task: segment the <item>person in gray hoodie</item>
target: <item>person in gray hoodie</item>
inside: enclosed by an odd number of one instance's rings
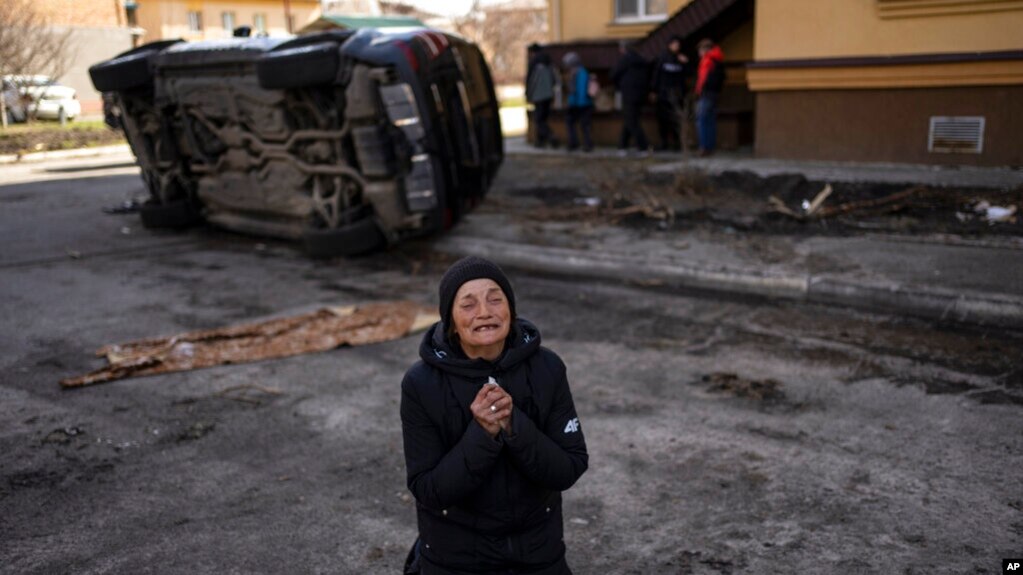
[[[558,147],[558,141],[552,134],[548,120],[554,96],[555,75],[551,65],[551,58],[539,45],[534,43],[529,48],[530,58],[526,83],[526,101],[533,105],[533,121],[536,128],[534,144],[538,147],[543,148],[549,144],[553,147]]]

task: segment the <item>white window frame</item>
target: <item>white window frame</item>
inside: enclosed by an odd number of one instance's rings
[[[187,15],[189,32],[198,33],[203,31],[203,20],[201,11],[188,11]]]
[[[223,11],[221,14],[221,22],[222,26],[229,36],[237,26],[237,22],[236,13],[233,11]],[[230,19],[230,25],[227,24]]]
[[[668,16],[668,10],[667,5],[664,13],[656,14],[647,14],[647,4],[648,0],[637,0],[637,16],[623,16],[619,15],[619,1],[615,0],[614,5],[614,23],[639,23],[660,22],[666,20]]]
[[[253,16],[253,28],[255,32],[260,33],[267,33],[267,17],[266,13],[255,13]]]

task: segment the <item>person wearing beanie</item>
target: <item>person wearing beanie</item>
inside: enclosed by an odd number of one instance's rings
[[[591,80],[591,74],[582,64],[581,57],[575,52],[569,52],[563,56],[562,62],[567,74],[565,85],[567,97],[566,129],[568,137],[568,151],[576,151],[579,147],[579,139],[576,128],[578,124],[582,134],[582,151],[591,152],[593,148],[592,131],[592,114],[594,107],[594,102],[591,88],[594,84]]]
[[[408,554],[404,573],[427,575],[463,575],[488,573],[546,575],[571,575],[565,556],[561,492],[571,487],[588,468],[588,453],[569,387],[565,363],[552,351],[540,345],[540,331],[530,322],[517,316],[513,286],[499,266],[485,259],[471,256],[454,263],[443,276],[438,287],[440,320],[426,332],[419,348],[420,359],[404,374],[400,409],[408,487],[416,500],[419,537]]]

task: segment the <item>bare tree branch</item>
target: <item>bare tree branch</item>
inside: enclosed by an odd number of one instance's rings
[[[24,84],[27,76],[44,75],[54,80],[59,79],[67,70],[70,63],[72,29],[57,27],[33,0],[3,0],[0,4],[0,77],[8,79],[16,86]],[[7,121],[6,100],[0,97],[0,118],[5,128]],[[40,98],[43,92],[38,92],[35,97]]]
[[[479,45],[487,60],[495,80],[498,84],[519,82],[523,81],[527,65],[526,47],[533,42],[545,42],[547,37],[546,24],[546,11],[541,8],[533,8],[529,3],[512,1],[483,5],[480,0],[475,0],[466,14],[454,20],[454,25],[458,33]]]

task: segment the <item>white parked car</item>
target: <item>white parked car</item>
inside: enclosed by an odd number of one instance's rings
[[[81,105],[77,98],[76,90],[58,83],[46,76],[37,75],[33,76],[4,76],[4,84],[10,83],[17,87],[27,104],[27,111],[30,117],[34,116],[37,119],[59,120],[63,119],[72,120],[81,115]]]

